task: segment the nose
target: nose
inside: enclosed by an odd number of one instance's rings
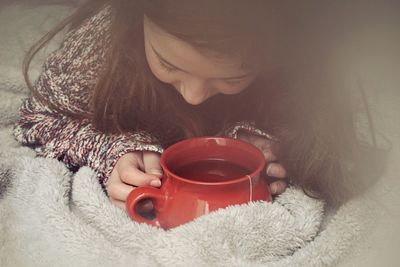
[[[183,81],[179,84],[179,88],[178,90],[181,94],[187,103],[191,104],[192,105],[196,105],[200,104],[206,100],[213,95],[207,83],[208,82],[201,79],[189,79],[184,81]]]

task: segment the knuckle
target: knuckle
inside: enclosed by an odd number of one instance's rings
[[[145,179],[140,175],[133,175],[130,173],[125,173],[125,176],[123,173],[121,176],[121,181],[122,181],[127,184],[135,186],[141,186],[146,184],[147,179]]]
[[[122,155],[117,162],[118,165],[120,165],[127,162],[137,162],[141,157],[141,153],[143,152],[138,151],[132,152]]]
[[[159,176],[163,174],[162,170],[157,168],[148,168],[150,169],[146,169],[146,173],[150,175],[152,175]]]
[[[127,183],[131,182],[133,179],[132,180],[131,175],[129,171],[124,170],[124,171],[121,172],[119,177],[122,182]]]
[[[269,162],[275,160],[275,156],[273,154],[270,150],[266,150],[262,149],[260,150],[262,151],[266,161]]]
[[[134,156],[130,153],[128,153],[122,156],[118,159],[117,164],[121,164],[123,162],[128,160]]]
[[[142,152],[143,154],[143,155],[147,156],[160,157],[160,154],[156,152],[150,151],[146,151]]]
[[[160,155],[158,153],[150,152],[149,153],[145,153],[143,156],[143,160],[148,163],[154,164],[159,162],[160,158]]]
[[[281,165],[279,163],[279,170],[282,177],[286,177],[287,173],[285,168]]]
[[[271,152],[269,153],[273,154],[271,147],[271,145],[269,141],[267,140],[266,140],[260,144],[261,149],[264,151]]]
[[[108,194],[110,198],[110,199],[114,199],[112,198],[116,195],[117,191],[117,188],[114,183],[110,183],[112,184],[109,184],[106,188]]]
[[[267,168],[267,175],[273,176],[276,177],[282,178],[286,177],[286,171],[284,167],[281,164],[277,163],[270,163]]]

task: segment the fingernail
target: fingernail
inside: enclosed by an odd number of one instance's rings
[[[159,180],[152,180],[150,183],[151,186],[156,187],[160,187],[161,185],[161,181]]]

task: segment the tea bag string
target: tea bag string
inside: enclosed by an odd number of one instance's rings
[[[245,175],[248,177],[249,183],[249,201],[250,203],[253,199],[253,190],[252,183],[252,179],[250,175]]]

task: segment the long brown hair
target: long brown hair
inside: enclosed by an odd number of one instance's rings
[[[29,87],[38,99],[52,105],[41,98],[29,81],[27,73],[33,56],[58,32],[66,26],[71,24],[71,29],[78,27],[83,20],[93,15],[107,4],[111,10],[112,25],[110,30],[111,42],[104,68],[93,91],[90,113],[68,115],[80,118],[86,117],[91,119],[95,127],[106,133],[118,133],[139,130],[149,131],[166,146],[181,139],[194,136],[218,134],[224,128],[238,121],[253,121],[262,129],[278,139],[277,145],[273,147],[280,161],[287,170],[292,182],[300,186],[310,195],[323,198],[333,205],[348,199],[355,176],[360,175],[359,170],[365,167],[362,163],[364,152],[357,138],[351,101],[349,91],[331,71],[329,52],[332,47],[317,41],[315,32],[309,30],[310,23],[304,23],[304,18],[311,14],[299,14],[300,4],[259,0],[250,1],[180,0],[89,0],[82,5],[70,16],[33,46],[26,57],[24,73]],[[227,55],[239,54],[248,66],[261,66],[262,71],[256,81],[240,94],[228,96],[218,95],[197,106],[190,106],[170,85],[161,83],[154,77],[147,64],[144,52],[143,31],[143,18],[144,14],[166,31],[203,51],[212,51]]]

